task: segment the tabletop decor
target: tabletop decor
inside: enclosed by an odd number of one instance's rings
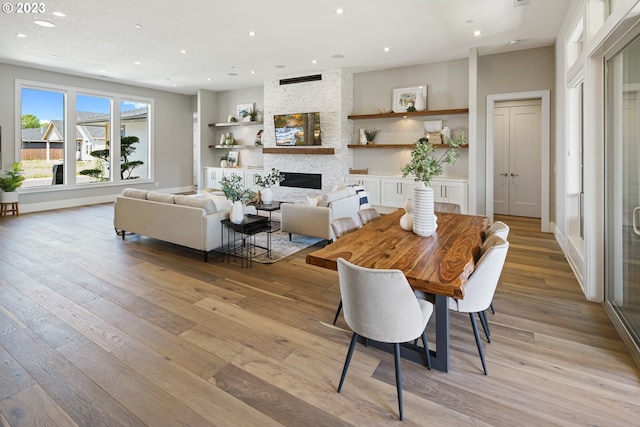
[[[221,184],[222,190],[227,199],[233,202],[230,212],[230,220],[235,224],[240,224],[242,221],[244,216],[243,211],[243,203],[246,202],[255,196],[254,192],[243,187],[242,182],[242,177],[232,174],[232,175],[223,177],[220,182]]]
[[[19,199],[18,193],[16,191],[22,184],[25,179],[22,175],[23,172],[21,162],[14,162],[12,165],[12,169],[4,173],[6,176],[0,178],[0,203],[17,203]]]
[[[256,185],[261,188],[261,198],[262,202],[268,204],[273,200],[273,193],[271,189],[272,186],[278,184],[284,180],[284,175],[277,168],[272,168],[270,173],[264,176],[260,175],[256,175]]]
[[[437,219],[434,213],[434,195],[433,190],[430,186],[430,182],[433,177],[442,174],[443,164],[455,165],[459,157],[459,153],[456,149],[465,143],[464,134],[460,131],[455,140],[449,139],[445,141],[449,147],[439,158],[435,154],[435,147],[429,143],[427,138],[421,138],[416,142],[416,146],[411,155],[411,160],[402,170],[404,178],[411,173],[419,184],[414,190],[413,207],[413,232],[421,236],[431,236],[437,228]]]

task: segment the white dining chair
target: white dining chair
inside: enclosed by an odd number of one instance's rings
[[[337,392],[341,392],[358,337],[385,343],[393,343],[396,373],[396,382],[400,421],[403,419],[402,388],[402,376],[400,360],[400,343],[413,341],[418,338],[422,338],[427,365],[430,370],[431,365],[426,334],[426,327],[433,310],[433,304],[416,298],[404,274],[399,270],[369,269],[352,264],[342,258],[338,258],[338,274],[344,309],[345,321],[353,333]]]
[[[497,235],[504,239],[504,240],[508,240],[509,230],[510,232],[510,227],[505,223],[501,221],[494,221],[489,228],[485,234],[485,243],[488,237],[493,235]],[[489,307],[492,313],[495,314],[495,310],[492,302]],[[486,329],[484,333],[487,333]],[[488,334],[487,337],[488,340]]]
[[[376,220],[380,218],[380,215],[378,211],[374,208],[366,208],[358,211],[358,216],[362,225],[365,225],[370,222]]]
[[[356,230],[360,227],[352,217],[340,217],[342,218],[337,218],[332,221],[331,224],[336,240],[337,239],[343,236]],[[334,317],[333,324],[335,325],[342,309],[342,300],[340,300],[339,304]]]
[[[489,342],[488,322],[485,326],[486,318],[482,318],[484,312],[490,305],[497,287],[507,254],[509,242],[494,234],[486,239],[482,256],[476,264],[475,268],[464,287],[464,299],[449,298],[448,305],[450,310],[469,314],[484,372],[487,376],[487,369],[482,345],[475,318],[476,313],[480,316]]]
[[[461,212],[461,208],[459,204],[444,202],[434,202],[434,212],[451,213],[460,214]]]

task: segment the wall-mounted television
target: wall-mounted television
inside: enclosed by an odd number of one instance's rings
[[[321,145],[321,138],[320,115],[319,111],[318,112],[302,113],[274,115],[276,146],[306,146]]]

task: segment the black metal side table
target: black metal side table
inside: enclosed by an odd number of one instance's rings
[[[285,202],[273,201],[269,203],[254,203],[252,204],[258,212],[263,211],[268,212],[269,215],[268,218],[271,228],[270,232],[279,231],[280,227],[280,222],[276,221],[272,221],[272,212],[280,210],[280,205]]]
[[[246,265],[249,269],[252,265],[252,259],[257,253],[257,249],[264,249],[271,258],[271,226],[268,218],[260,215],[247,214],[241,223],[236,224],[227,219],[221,220],[222,234],[222,246],[219,251],[224,255],[227,255],[227,261],[230,261],[231,256],[240,258],[242,268]],[[260,232],[267,232],[267,246],[263,247],[256,244],[255,237]],[[225,226],[227,227],[226,238],[227,242],[225,245]],[[239,233],[242,235],[240,239],[235,235]]]

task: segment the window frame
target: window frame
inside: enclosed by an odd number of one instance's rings
[[[21,189],[21,193],[42,193],[104,187],[128,185],[154,182],[154,130],[155,99],[126,93],[98,90],[82,87],[16,79],[15,84],[15,149],[14,161],[21,162],[22,128],[21,120],[22,108],[22,88],[37,90],[62,92],[64,99],[64,120],[65,124],[64,135],[65,144],[64,163],[74,167],[65,167],[64,173],[65,175],[64,184],[47,186],[25,187]],[[121,101],[147,103],[149,107],[147,119],[148,149],[146,159],[148,167],[148,177],[131,180],[122,180],[119,173],[112,172],[112,180],[101,182],[93,182],[77,183],[75,177],[76,173],[75,162],[76,146],[74,137],[73,143],[69,144],[69,131],[75,135],[76,123],[76,95],[87,95],[107,98],[111,100],[111,129],[109,137],[111,144],[112,153],[120,152]],[[111,163],[120,166],[119,156]]]

